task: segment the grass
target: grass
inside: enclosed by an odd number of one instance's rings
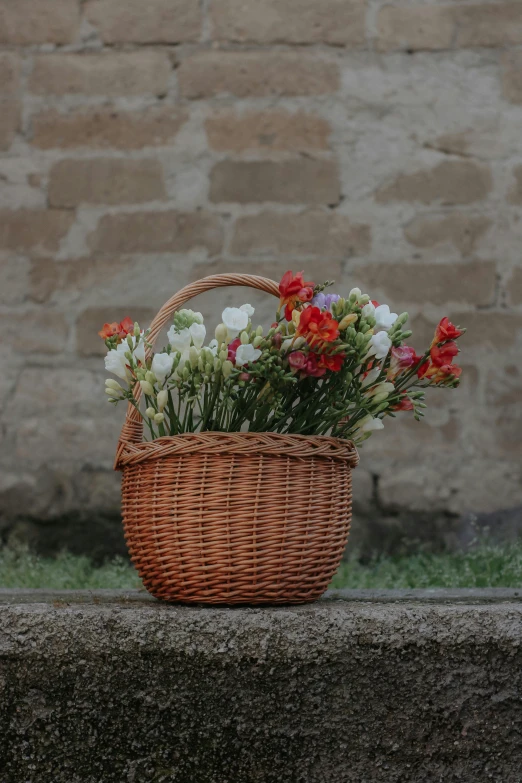
[[[479,587],[522,587],[522,542],[496,545],[485,542],[466,552],[441,555],[421,554],[394,558],[380,557],[367,564],[360,563],[354,554],[342,564],[334,578],[331,586],[335,588],[365,588],[384,589],[388,588]],[[134,569],[123,559],[117,559],[97,567],[87,558],[64,553],[52,559],[41,558],[24,550],[5,548],[0,550],[0,587],[11,588],[82,589],[127,589],[141,587],[140,582]]]

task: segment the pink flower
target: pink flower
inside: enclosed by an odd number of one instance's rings
[[[227,359],[235,364],[236,358],[236,353],[238,348],[241,344],[240,338],[238,337],[228,345],[228,354]]]
[[[288,361],[293,370],[300,371],[304,370],[306,366],[307,362],[307,358],[306,354],[301,351],[294,351],[288,356]]]
[[[387,375],[388,379],[392,380],[404,370],[412,366],[421,359],[417,356],[414,349],[406,345],[393,347],[391,351],[391,360]]]

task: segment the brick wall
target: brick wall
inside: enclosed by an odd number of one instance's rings
[[[279,277],[287,268],[306,269],[312,277],[336,279],[346,290],[357,284],[399,309],[409,309],[420,342],[426,342],[440,316],[447,313],[470,330],[462,343],[465,374],[460,391],[433,393],[433,406],[424,425],[404,418],[367,443],[355,483],[360,508],[385,517],[393,507],[437,516],[512,507],[522,502],[521,465],[522,179],[522,3],[419,0],[201,0],[0,0],[0,322],[2,330],[0,498],[4,529],[17,516],[36,519],[61,515],[80,507],[108,511],[118,508],[118,478],[110,470],[121,414],[104,403],[101,346],[95,333],[101,322],[129,314],[145,323],[170,294],[187,282],[210,273],[238,269]],[[223,291],[200,304],[212,318],[237,294]],[[273,303],[250,294],[267,319]]]

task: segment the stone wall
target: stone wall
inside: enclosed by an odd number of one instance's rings
[[[522,3],[351,0],[0,0],[0,322],[2,329],[0,500],[3,531],[28,536],[37,520],[49,520],[43,541],[59,520],[73,520],[84,539],[90,536],[89,518],[112,520],[118,510],[118,477],[110,471],[122,411],[107,407],[103,393],[102,348],[96,333],[102,322],[129,314],[146,324],[168,295],[190,280],[218,271],[243,270],[279,277],[287,268],[306,269],[311,277],[335,279],[345,290],[356,284],[397,308],[410,310],[418,344],[426,343],[439,317],[446,313],[470,330],[462,342],[464,374],[461,390],[432,394],[432,409],[423,425],[404,417],[367,444],[356,477],[357,511],[393,530],[399,517],[420,520],[420,536],[433,528],[445,533],[462,512],[512,508],[521,503],[521,376],[522,284],[520,208],[522,197]],[[199,307],[213,319],[236,292],[204,297]],[[273,303],[248,293],[268,321]]]

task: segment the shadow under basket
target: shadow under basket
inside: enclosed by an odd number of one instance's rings
[[[268,433],[201,432],[165,437],[142,443],[142,424],[135,406],[129,405],[117,452],[115,467],[122,471],[122,506],[124,530],[130,556],[147,590],[159,599],[190,603],[217,604],[264,604],[303,603],[318,599],[327,588],[340,562],[350,529],[352,497],[351,469],[359,462],[353,442],[332,437]],[[164,306],[152,324],[149,341],[152,345],[164,323],[193,295],[220,285],[248,285],[277,294],[277,283],[250,275],[216,275],[188,286]]]

